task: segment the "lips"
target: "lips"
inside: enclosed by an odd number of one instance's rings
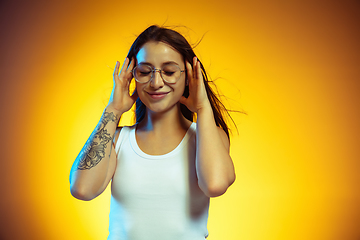
[[[149,96],[154,99],[161,99],[165,97],[169,92],[148,92]]]

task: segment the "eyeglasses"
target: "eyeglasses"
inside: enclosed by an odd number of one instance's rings
[[[167,64],[165,65],[160,69],[153,68],[153,67],[147,64],[140,64],[135,67],[132,71],[134,77],[137,82],[142,83],[146,83],[152,80],[154,76],[155,72],[159,72],[163,80],[168,83],[175,83],[180,79],[181,75],[186,70],[181,70],[179,66],[171,63],[172,64]]]

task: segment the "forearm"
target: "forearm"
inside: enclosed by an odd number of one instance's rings
[[[196,164],[199,186],[208,197],[215,197],[223,194],[227,189],[235,180],[235,175],[233,163],[229,153],[229,142],[224,132],[216,126],[211,106],[205,107],[198,111],[197,116],[197,141]]]
[[[99,192],[104,185],[104,182],[108,173],[112,144],[115,133],[121,114],[117,111],[111,108],[107,107],[104,112],[98,124],[83,147],[73,164],[70,174],[70,181],[71,191],[74,196],[83,199],[90,199],[97,196],[100,192]]]

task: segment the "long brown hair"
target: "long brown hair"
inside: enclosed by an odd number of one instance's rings
[[[181,54],[184,60],[184,64],[187,60],[192,66],[193,62],[193,58],[196,56],[192,48],[188,42],[181,34],[174,30],[164,27],[160,27],[156,25],[153,25],[149,27],[138,36],[132,45],[128,53],[127,57],[130,59],[136,59],[136,55],[144,44],[150,41],[159,42],[163,42],[171,46]],[[224,118],[224,114],[231,118],[228,111],[216,95],[210,86],[209,83],[208,77],[201,61],[199,60],[202,71],[205,86],[208,98],[210,102],[213,112],[216,125],[224,130],[229,139],[229,129]],[[135,113],[136,123],[140,122],[144,118],[146,111],[146,107],[141,101],[139,97],[136,101],[136,108]],[[180,104],[180,108],[182,113],[184,117],[193,122],[194,113],[189,110],[184,104]],[[188,97],[189,95],[189,87],[185,85],[183,96]]]

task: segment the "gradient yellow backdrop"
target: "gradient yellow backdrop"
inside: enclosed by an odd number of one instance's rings
[[[175,26],[194,44],[204,37],[195,50],[222,94],[227,97],[226,105],[233,109],[246,111],[248,115],[232,114],[238,128],[238,135],[234,129],[231,141],[231,153],[236,168],[237,180],[225,195],[211,200],[209,223],[209,240],[237,239],[244,240],[360,240],[360,213],[359,172],[360,112],[359,1],[247,1],[188,1],[15,1],[5,0],[0,3],[1,37],[0,68],[1,84],[1,156],[0,239],[105,239],[107,235],[110,193],[109,189],[93,201],[85,202],[74,199],[70,194],[68,176],[73,161],[97,122],[107,102],[112,86],[112,69],[118,59],[122,62],[135,36],[151,24]],[[130,124],[131,113],[123,119],[122,124]]]

